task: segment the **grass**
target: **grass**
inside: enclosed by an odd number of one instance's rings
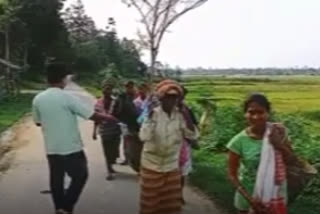
[[[6,98],[0,101],[0,134],[4,131],[10,127],[27,113],[30,112],[32,100],[35,95],[36,94],[27,93],[25,94],[21,94],[16,97],[12,98]],[[2,145],[0,141],[0,172],[3,172],[7,170],[10,166],[10,161],[9,161],[5,158],[4,158],[6,153],[10,151],[12,149],[11,144],[9,144],[5,142],[4,141]]]
[[[218,154],[210,153],[203,151],[195,152],[194,157],[194,170],[190,177],[192,184],[198,187],[212,199],[217,205],[225,210],[230,213],[235,213],[237,212],[233,205],[234,199],[234,191],[229,182],[227,178],[226,165],[227,161],[226,158],[226,154]],[[297,199],[294,203],[289,206],[289,213],[292,214],[318,214],[320,209],[320,205],[309,197],[302,197]]]
[[[15,98],[13,98],[7,99],[0,102],[0,133],[12,125],[17,121],[25,114],[29,112],[30,112],[32,100],[34,96],[34,94],[22,94]]]
[[[255,92],[260,92],[266,94],[271,101],[276,110],[282,112],[290,112],[303,111],[307,110],[312,111],[317,110],[320,105],[320,77],[315,76],[311,78],[307,77],[300,77],[285,79],[280,78],[278,79],[273,78],[273,79],[240,78],[217,77],[205,80],[187,80],[184,84],[190,90],[189,99],[194,100],[200,97],[200,96],[213,97],[220,100],[218,104],[238,104],[246,97],[248,93]]]
[[[86,90],[91,94],[97,97],[101,97],[102,95],[100,84],[101,80],[100,80],[95,76],[82,74],[77,77],[76,82],[79,84]]]
[[[192,184],[198,187],[202,190],[214,201],[222,208],[226,209],[231,212],[235,211],[233,204],[233,199],[234,193],[232,188],[230,184],[226,178],[226,161],[225,154],[215,154],[207,152],[202,150],[194,154],[194,170],[190,177]]]
[[[231,105],[236,105],[240,106],[242,102],[249,93],[256,92],[264,93],[268,97],[272,104],[273,109],[277,112],[282,113],[296,113],[303,114],[308,112],[312,112],[307,119],[309,119],[316,122],[309,128],[313,129],[320,127],[320,119],[313,119],[312,115],[320,114],[319,105],[320,107],[320,76],[308,76],[286,77],[280,76],[278,77],[263,78],[251,77],[244,78],[230,77],[209,77],[206,79],[189,79],[185,80],[184,85],[189,89],[188,101],[192,102],[201,98],[214,99],[218,106]]]
[[[242,77],[217,77],[196,78],[184,79],[184,85],[188,88],[189,92],[187,99],[190,104],[202,98],[211,99],[218,105],[218,109],[227,106],[238,106],[239,110],[243,101],[248,94],[254,92],[259,92],[264,93],[268,97],[272,104],[273,110],[277,115],[294,115],[298,124],[303,126],[310,136],[314,136],[319,137],[320,123],[320,76],[302,76]],[[203,149],[194,153],[194,171],[191,176],[191,182],[209,195],[217,203],[232,213],[236,212],[233,206],[233,199],[234,195],[226,174],[226,155],[212,152]],[[320,212],[319,193],[313,193],[299,198],[294,203],[289,206],[289,213],[294,214],[302,213],[307,214],[315,214]],[[306,142],[302,139],[298,139],[300,152],[317,160],[315,153],[320,144],[316,139],[311,142]],[[226,114],[226,117],[220,118],[223,123],[226,119],[228,122],[230,118]],[[210,135],[206,144],[211,143],[217,139],[210,139]],[[228,133],[228,130],[223,130],[223,126],[219,132]],[[312,191],[318,192],[317,186]],[[296,134],[299,138],[299,133]]]
[[[26,89],[27,90],[42,90],[46,88],[46,86],[44,82],[42,83],[43,82],[27,81],[26,80],[21,82],[21,86],[22,90]]]
[[[7,97],[0,100],[0,135],[4,131],[10,127],[27,113],[31,110],[32,99],[34,98],[36,92],[45,88],[45,84],[41,80],[35,81],[23,79],[20,85],[20,90],[21,88],[22,93],[15,97]],[[11,148],[8,144],[4,143],[4,145],[0,144],[0,159],[4,158],[4,154],[8,152]],[[0,171],[5,171],[9,166],[8,162],[1,160]]]
[[[182,83],[188,88],[189,92],[187,99],[188,103],[195,104],[195,101],[204,98],[214,100],[219,108],[226,106],[236,106],[240,107],[247,94],[254,92],[260,92],[266,94],[272,103],[273,108],[276,113],[280,115],[285,114],[292,114],[297,118],[301,119],[306,130],[312,135],[320,136],[318,133],[320,129],[320,76],[274,76],[270,77],[264,76],[260,77],[212,77],[187,79]],[[234,192],[227,178],[226,169],[226,155],[223,153],[216,153],[203,149],[194,153],[194,170],[190,177],[193,184],[201,189],[219,205],[230,212],[235,213],[236,211],[233,205]],[[294,214],[315,214],[320,212],[320,204],[315,199],[314,195],[298,198],[293,204],[289,206],[289,213]],[[97,96],[101,95],[98,84],[91,79],[80,80],[80,84],[84,86],[89,92]],[[320,147],[318,144],[310,144],[303,147],[302,145],[302,150],[306,149],[310,146],[315,149]],[[225,120],[231,119],[226,116],[221,119]],[[313,152],[313,157],[316,157],[315,152]],[[311,152],[305,152],[311,156]]]

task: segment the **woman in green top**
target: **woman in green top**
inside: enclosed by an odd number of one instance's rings
[[[260,200],[253,198],[253,193],[258,169],[259,165],[263,139],[267,128],[269,114],[271,109],[270,104],[266,97],[260,94],[253,94],[244,102],[244,115],[247,121],[248,126],[231,140],[227,146],[229,150],[228,173],[229,178],[232,184],[237,190],[235,197],[235,206],[239,213],[244,214],[248,213],[251,209],[255,211],[255,213],[266,213],[266,208]],[[290,144],[286,135],[285,128],[279,124],[274,124],[276,128],[272,128],[269,137],[269,141],[277,151],[281,151],[284,161],[292,154]],[[286,183],[285,181],[280,189],[281,193],[284,198],[287,198]]]

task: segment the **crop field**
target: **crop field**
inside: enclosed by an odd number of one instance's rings
[[[217,101],[217,105],[232,104],[239,104],[249,93],[256,92],[264,93],[271,101],[275,111],[280,112],[307,112],[320,110],[319,108],[320,104],[320,76],[305,76],[289,77],[281,76],[272,78],[260,77],[232,77],[209,77],[206,79],[189,79],[185,80],[185,85],[189,90],[189,94],[188,99],[191,100],[203,97],[211,98]]]
[[[191,182],[203,190],[223,207],[228,209],[233,213],[233,191],[229,184],[226,174],[226,161],[225,146],[232,137],[244,128],[244,124],[242,106],[242,102],[249,93],[258,92],[265,94],[272,103],[272,119],[284,123],[288,129],[295,150],[297,154],[312,163],[319,165],[320,161],[320,76],[273,76],[269,77],[265,76],[232,76],[210,76],[206,77],[188,78],[182,80],[189,92],[186,100],[194,107],[199,116],[201,111],[197,104],[196,100],[206,99],[211,101],[218,107],[213,117],[211,131],[201,139],[202,149],[194,152],[194,171],[191,177]],[[317,175],[296,201],[289,206],[290,213],[296,214],[300,213],[311,214],[320,213],[320,176]]]

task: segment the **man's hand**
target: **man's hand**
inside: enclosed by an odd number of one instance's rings
[[[98,123],[105,121],[107,122],[111,121],[118,122],[119,120],[113,116],[109,114],[103,114],[96,112],[89,118],[89,119],[94,121]]]
[[[95,133],[93,133],[93,137],[92,135],[93,140],[97,140],[97,134]]]
[[[119,121],[117,118],[112,115],[108,114],[106,115],[109,119],[110,120],[117,122]]]

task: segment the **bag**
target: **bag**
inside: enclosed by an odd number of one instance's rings
[[[309,185],[312,180],[313,177],[318,173],[316,168],[311,165],[307,161],[300,158],[295,158],[295,160],[292,160],[287,163],[287,169],[288,199],[288,203],[292,203],[300,194],[307,185]]]
[[[284,162],[286,162],[286,169],[288,196],[288,203],[292,203],[299,195],[304,189],[311,181],[313,177],[317,174],[317,170],[310,164],[305,160],[295,155],[294,151],[292,155],[292,156]],[[287,140],[282,141],[285,142],[288,140],[288,136],[287,132],[282,124],[278,123],[273,123],[273,125],[277,127],[281,134],[282,133]]]

